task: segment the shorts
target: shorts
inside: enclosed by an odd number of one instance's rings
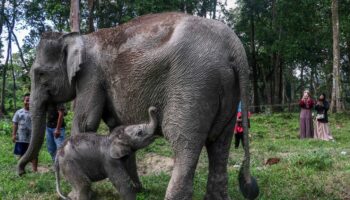
[[[29,143],[20,142],[16,142],[15,144],[14,153],[16,155],[23,156],[27,150],[29,145]]]

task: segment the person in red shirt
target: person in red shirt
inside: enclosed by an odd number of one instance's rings
[[[234,131],[233,131],[235,135],[235,147],[236,149],[240,146],[239,145],[241,141],[243,147],[244,147],[243,138],[243,131],[242,116],[242,112],[239,111],[237,114],[236,125],[235,123]],[[251,114],[252,113],[248,112],[248,126],[250,129],[250,122],[249,117],[250,119]]]

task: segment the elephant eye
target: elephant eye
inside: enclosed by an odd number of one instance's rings
[[[143,132],[142,134],[142,130],[138,130],[136,134],[138,136],[142,136]]]

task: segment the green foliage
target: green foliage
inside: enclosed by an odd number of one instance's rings
[[[70,0],[61,0],[63,1],[50,0],[45,1],[35,0],[31,1],[27,0],[20,1],[10,0],[1,2],[0,7],[5,11],[0,13],[1,18],[0,23],[1,30],[0,34],[3,34],[3,30],[14,25],[17,33],[27,29],[29,33],[25,38],[22,48],[26,65],[30,67],[34,61],[35,55],[35,49],[43,32],[55,31],[64,32],[69,32]],[[106,28],[119,25],[141,15],[170,11],[178,11],[203,16],[214,17],[214,13],[217,9],[217,0],[174,0],[170,2],[166,0],[133,0],[111,1],[104,0],[94,1],[94,9],[92,13],[89,13],[87,0],[83,0],[80,4],[81,32],[86,33],[90,31],[88,26],[90,14],[92,16],[94,28],[97,29]],[[2,75],[1,82],[4,82],[5,88],[3,95],[5,99],[3,103],[6,111],[14,112],[21,100],[13,96],[13,91],[20,93],[16,96],[21,96],[22,92],[18,92],[22,89],[28,91],[30,83],[28,70],[23,69],[18,53],[13,54],[15,80],[21,79],[22,83],[18,84],[18,87],[13,87],[10,80],[12,79],[11,70],[12,66],[6,66],[8,71],[4,74],[4,66],[0,63],[0,71]],[[0,53],[5,49],[1,40],[0,45]],[[15,45],[14,40],[11,45]]]
[[[12,131],[12,122],[10,120],[6,119],[2,119],[1,121],[0,119],[0,135],[11,135]]]
[[[299,98],[300,91],[307,87],[316,93],[325,92],[329,97],[331,92],[332,54],[332,35],[331,12],[331,2],[325,0],[317,1],[311,0],[283,1],[268,0],[270,1],[254,0],[245,1],[243,0],[237,0],[237,8],[226,12],[226,18],[243,42],[250,62],[252,65],[254,57],[257,66],[256,75],[254,78],[257,82],[257,94],[253,95],[260,97],[260,104],[280,103],[283,96],[292,102]],[[340,8],[339,12],[341,21],[340,25],[341,37],[340,45],[342,49],[341,55],[343,87],[345,91],[343,96],[350,96],[350,83],[348,74],[350,67],[349,61],[350,51],[349,16],[349,1],[345,1],[339,4]],[[280,88],[278,95],[279,101],[275,102],[267,100],[269,96],[275,96],[273,90],[276,84],[284,88],[284,93]],[[283,85],[279,82],[275,83],[276,79],[274,75],[280,73],[276,71],[275,66],[279,67],[282,73]],[[254,56],[252,50],[252,42],[254,42],[255,50]]]
[[[349,144],[350,140],[350,123],[349,113],[343,114],[330,115],[330,127],[336,142],[328,142],[310,139],[306,140],[297,139],[298,129],[299,113],[285,113],[283,114],[254,114],[251,119],[251,166],[252,174],[257,178],[261,192],[259,199],[274,200],[285,199],[289,200],[304,199],[334,200],[347,198],[350,182]],[[30,165],[26,166],[28,173],[20,178],[15,175],[16,158],[12,155],[13,145],[9,134],[0,134],[0,152],[6,152],[0,159],[0,178],[3,182],[0,186],[0,194],[3,199],[19,199],[24,196],[28,199],[57,199],[51,160],[45,146],[40,153],[39,166],[49,172],[32,173]],[[145,190],[137,195],[138,200],[158,200],[163,199],[171,175],[165,172],[157,173],[150,173],[140,177]],[[239,169],[236,165],[240,165],[243,158],[243,148],[236,149],[231,147],[228,167],[229,181],[229,194],[232,199],[244,200],[239,191],[237,178]],[[208,174],[208,159],[204,148],[199,159],[194,181],[194,193],[193,199],[203,199],[205,193]],[[137,160],[141,163],[152,155],[157,155],[169,158],[173,156],[169,143],[163,138],[158,138],[154,143],[137,153]],[[108,180],[92,184],[96,199],[114,199],[118,195],[113,186]],[[279,158],[280,162],[273,165],[265,165],[267,158]],[[61,185],[64,194],[68,194],[70,187],[67,182],[63,180]],[[140,166],[144,168],[148,167],[150,171],[163,162],[153,163],[146,162],[151,166]],[[71,124],[71,113],[65,116],[67,124]],[[105,125],[101,125],[99,132],[109,132]],[[8,121],[1,121],[1,126],[5,123],[12,124]]]

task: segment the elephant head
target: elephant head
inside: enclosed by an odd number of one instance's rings
[[[147,124],[132,125],[124,127],[118,127],[113,130],[110,136],[112,142],[111,143],[109,149],[109,155],[113,158],[117,159],[130,154],[131,152],[145,147],[151,143],[155,139],[154,133],[158,124],[156,113],[156,108],[151,106],[148,110],[150,120],[151,121]]]
[[[50,103],[57,103],[71,101],[75,96],[75,91],[74,78],[79,69],[84,57],[84,45],[78,33],[72,33],[64,35],[60,33],[44,33],[36,50],[36,58],[31,68],[30,74],[31,80],[31,93],[30,108],[32,115],[32,132],[31,141],[28,150],[18,163],[17,171],[19,175],[23,174],[25,165],[32,159],[38,156],[39,151],[43,142],[44,137],[47,106]]]

